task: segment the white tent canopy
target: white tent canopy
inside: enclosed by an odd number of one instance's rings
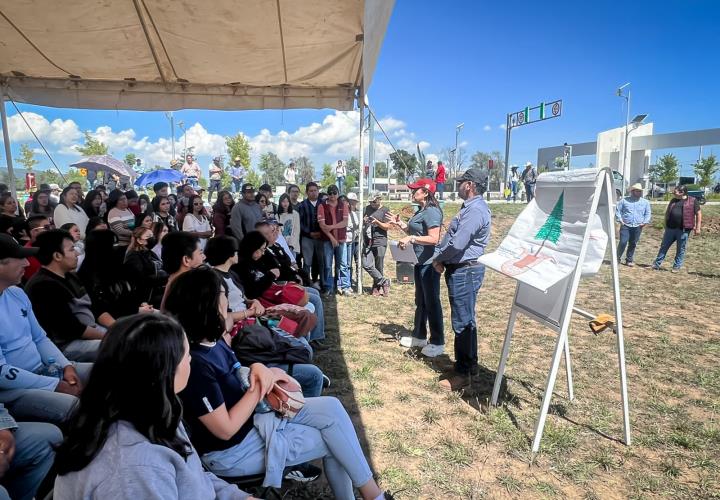
[[[97,109],[169,110],[193,108],[225,110],[315,108],[353,109],[354,99],[369,86],[395,0],[75,0],[67,3],[54,0],[0,0],[0,82],[6,94],[15,101],[48,106]]]

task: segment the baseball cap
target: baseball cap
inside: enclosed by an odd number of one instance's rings
[[[475,168],[471,168],[466,171],[461,177],[456,180],[459,182],[470,181],[481,184],[487,182],[487,176],[481,169]]]
[[[358,197],[356,193],[352,192],[350,193],[348,193],[347,196],[348,200],[353,201],[358,201]]]
[[[528,161],[527,161],[525,165],[526,167],[528,166],[532,166],[532,162]]]
[[[246,183],[242,185],[242,189],[241,190],[242,192],[251,191],[255,191],[254,185],[250,183]]]
[[[236,156],[234,159],[234,161],[241,161],[241,157],[240,156]]]
[[[424,188],[434,194],[436,191],[436,183],[432,179],[426,178],[421,178],[410,184],[406,186],[412,190],[420,188]]]
[[[18,244],[18,242],[8,234],[0,234],[0,259],[11,258],[21,259],[36,255],[39,249],[35,247],[24,247]]]

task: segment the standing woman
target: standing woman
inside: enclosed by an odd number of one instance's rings
[[[234,201],[230,192],[226,190],[224,190],[218,193],[216,202],[213,207],[213,213],[212,224],[215,229],[215,236],[227,235],[231,235],[230,222],[230,217],[231,211],[234,205]]]
[[[107,204],[109,210],[107,221],[110,228],[118,237],[118,246],[123,247],[127,247],[130,243],[135,222],[135,215],[128,209],[128,200],[125,194],[117,188],[110,193]]]
[[[291,250],[294,252],[296,259],[301,250],[300,243],[300,220],[299,213],[293,209],[289,195],[286,192],[279,197],[278,214],[278,220],[282,225],[282,234]]]
[[[75,223],[78,227],[83,240],[84,239],[87,225],[89,220],[88,216],[79,204],[79,195],[78,190],[69,186],[63,189],[60,198],[60,202],[55,209],[53,219],[54,224],[57,228],[68,223]]]
[[[101,208],[103,201],[101,192],[96,190],[90,190],[84,199],[82,205],[83,209],[88,217],[88,219],[95,217],[102,216]]]
[[[408,234],[397,243],[402,249],[411,244],[419,261],[414,268],[415,296],[416,309],[413,333],[411,337],[402,337],[399,344],[404,347],[423,347],[422,354],[428,357],[434,357],[444,353],[444,335],[442,309],[440,299],[440,275],[432,266],[434,250],[440,239],[440,230],[443,218],[442,212],[434,195],[436,188],[434,181],[426,178],[407,185],[413,192],[413,202],[419,204],[419,210],[404,224],[398,215],[388,214],[387,219]],[[430,332],[430,343],[428,344],[427,337],[428,323]]]
[[[213,235],[212,227],[209,220],[205,214],[203,199],[198,195],[192,195],[189,199],[189,205],[190,209],[183,222],[183,230],[200,239],[200,249],[204,250],[208,238]]]
[[[166,226],[169,232],[174,232],[179,230],[176,220],[172,213],[173,209],[173,204],[169,196],[158,195],[154,198],[152,203],[153,207],[153,223],[161,222]]]

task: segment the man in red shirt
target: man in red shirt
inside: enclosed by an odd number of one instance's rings
[[[435,177],[436,187],[436,191],[439,195],[439,199],[442,200],[444,192],[444,185],[446,181],[446,171],[444,165],[442,161],[438,161],[437,166]]]
[[[30,241],[24,245],[27,247],[34,247],[38,235],[50,229],[55,228],[50,223],[48,218],[43,215],[34,215],[27,219],[28,230]],[[25,269],[23,278],[26,283],[42,266],[35,256],[29,256],[27,259],[29,264]]]
[[[346,230],[349,214],[347,204],[338,200],[339,190],[337,186],[331,185],[328,189],[328,198],[326,202],[318,205],[317,210],[317,217],[321,233],[321,238],[324,242],[324,258],[323,295],[327,297],[332,296],[336,287],[339,294],[352,295],[346,249]],[[333,277],[333,257],[335,261],[334,269],[336,277],[336,283]]]

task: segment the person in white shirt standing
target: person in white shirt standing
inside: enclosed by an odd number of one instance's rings
[[[347,174],[346,167],[343,160],[338,160],[335,170],[336,178],[336,185],[341,195],[345,192],[345,179]]]
[[[286,190],[289,191],[290,185],[295,185],[297,176],[297,171],[295,163],[291,161],[287,167],[284,172],[284,179],[286,183]]]
[[[181,172],[185,178],[187,183],[191,185],[196,190],[199,186],[199,179],[201,175],[200,166],[194,162],[194,159],[192,155],[188,154],[186,157],[186,161],[181,168]]]
[[[224,171],[221,162],[222,161],[220,157],[214,157],[210,166],[209,167],[209,174],[210,182],[208,190],[208,204],[211,204],[211,199],[213,192],[218,193],[221,191],[222,177]]]

